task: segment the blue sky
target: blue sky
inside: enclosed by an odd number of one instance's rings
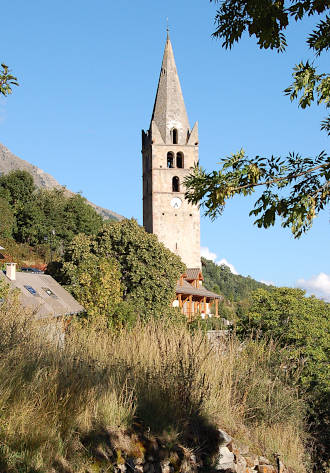
[[[211,38],[216,7],[207,0],[112,2],[108,0],[60,0],[56,2],[12,0],[6,6],[6,14],[2,21],[1,60],[13,69],[21,84],[10,98],[0,100],[0,141],[14,153],[50,173],[62,184],[75,191],[82,191],[84,196],[97,204],[142,222],[141,129],[149,126],[165,41],[166,16],[169,21],[175,57],[191,126],[198,119],[200,130],[200,163],[209,170],[216,168],[218,160],[243,147],[248,154],[285,155],[290,151],[298,151],[305,156],[314,155],[329,147],[326,134],[319,131],[320,122],[326,115],[324,108],[315,106],[305,111],[299,109],[281,92],[290,84],[292,65],[311,56],[303,41],[315,22],[312,18],[288,29],[288,48],[285,54],[258,50],[254,39],[245,38],[229,52],[221,48],[221,44]],[[243,198],[229,202],[223,216],[214,222],[201,218],[201,241],[217,262],[226,259],[241,274],[282,285],[300,285],[326,297],[330,297],[329,210],[318,217],[311,231],[298,241],[278,225],[270,230],[256,229],[248,215],[254,200]],[[328,56],[317,61],[325,71]]]

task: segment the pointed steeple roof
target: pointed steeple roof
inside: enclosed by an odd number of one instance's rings
[[[186,144],[190,128],[179,79],[177,72],[172,46],[168,32],[161,69],[156,97],[151,121],[155,122],[164,142],[168,144],[173,143],[173,138],[172,133],[173,129],[177,129],[178,140],[178,144]]]

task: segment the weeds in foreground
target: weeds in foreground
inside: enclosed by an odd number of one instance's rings
[[[82,472],[94,461],[92,452],[100,438],[111,438],[117,452],[140,452],[141,446],[135,431],[147,432],[150,438],[159,437],[167,446],[177,443],[211,458],[217,448],[217,426],[225,429],[240,442],[249,446],[251,451],[270,456],[276,452],[281,454],[284,461],[298,473],[304,473],[304,431],[303,426],[304,406],[294,389],[286,383],[287,360],[275,344],[248,341],[244,344],[233,338],[217,349],[210,346],[202,331],[191,333],[182,325],[157,322],[136,326],[132,329],[113,332],[72,323],[64,344],[58,345],[50,335],[49,322],[35,320],[29,313],[24,313],[13,298],[0,306],[0,472],[48,472],[59,463],[67,465],[67,471]],[[131,432],[130,441],[124,434],[125,430]]]

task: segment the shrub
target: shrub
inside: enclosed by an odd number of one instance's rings
[[[166,248],[163,244],[159,242],[157,236],[148,233],[133,219],[119,222],[110,222],[105,224],[100,232],[94,237],[89,237],[85,235],[77,235],[68,247],[63,258],[62,268],[53,265],[53,275],[78,297],[79,302],[83,303],[79,296],[79,286],[84,286],[83,281],[78,282],[76,276],[82,265],[86,263],[86,270],[90,269],[96,279],[100,282],[102,277],[101,272],[97,275],[93,273],[93,268],[102,260],[114,261],[120,272],[120,279],[124,301],[134,308],[136,314],[142,319],[147,320],[151,317],[159,318],[167,314],[172,302],[175,298],[175,284],[184,270],[184,266],[179,257]],[[95,305],[98,305],[98,299],[95,297]],[[48,269],[52,274],[52,267]]]

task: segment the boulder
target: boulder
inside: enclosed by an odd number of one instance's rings
[[[235,463],[234,464],[235,457],[233,453],[225,446],[221,446],[219,449],[219,454],[215,468],[216,470],[221,471],[227,471],[225,470],[236,472]]]
[[[218,429],[219,435],[219,445],[222,446],[226,446],[232,442],[232,439],[224,430]]]
[[[236,458],[236,473],[246,473],[247,469],[247,463],[244,457],[240,455],[237,455]]]
[[[258,457],[257,456],[249,455],[250,456],[245,456],[245,459],[247,463],[247,467],[252,468],[252,469],[256,467],[259,463],[258,461]]]

